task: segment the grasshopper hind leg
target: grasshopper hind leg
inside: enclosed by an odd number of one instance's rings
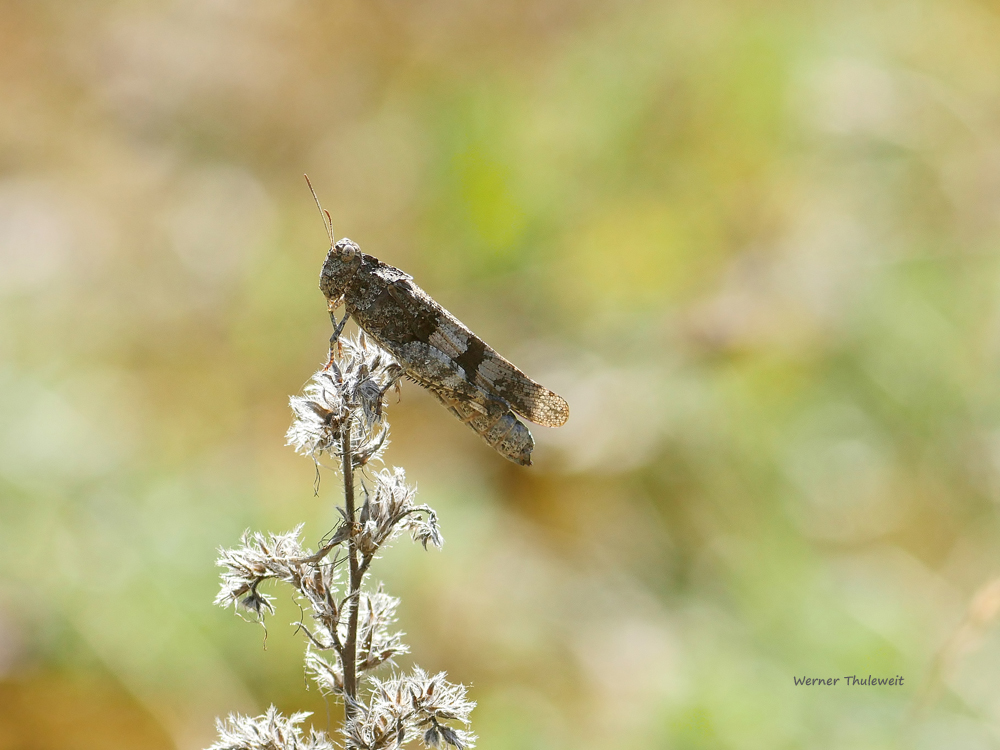
[[[489,445],[506,459],[523,466],[531,466],[531,454],[534,444],[530,431],[508,408],[490,410],[488,414],[481,411],[477,404],[451,398],[432,389],[433,394],[450,412],[474,431]]]

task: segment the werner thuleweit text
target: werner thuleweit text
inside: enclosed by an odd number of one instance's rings
[[[860,677],[856,675],[849,676],[826,678],[814,678],[793,676],[794,684],[798,686],[815,686],[824,685],[828,686],[837,685],[842,679],[846,686],[903,686],[905,677],[899,675],[889,678],[878,678],[871,675]]]

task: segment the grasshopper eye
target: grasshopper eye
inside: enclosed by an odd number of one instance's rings
[[[353,259],[360,250],[356,244],[347,238],[344,238],[335,244],[334,248],[344,261]]]

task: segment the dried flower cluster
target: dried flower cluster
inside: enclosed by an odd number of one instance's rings
[[[333,746],[323,733],[312,731],[305,739],[299,726],[309,714],[304,712],[295,714],[287,718],[280,715],[272,705],[264,715],[255,718],[236,715],[232,715],[224,721],[217,721],[217,728],[221,739],[208,750],[274,750],[279,747],[285,750],[333,750]]]
[[[419,737],[427,747],[439,747],[443,742],[458,748],[471,747],[475,739],[469,732],[451,727],[442,722],[455,721],[466,724],[474,704],[466,699],[464,686],[449,684],[442,674],[429,676],[416,667],[412,675],[394,677],[385,681],[374,679],[370,705],[359,707],[358,718],[348,728],[348,746],[363,748],[395,748]]]
[[[341,697],[345,705],[344,746],[350,750],[383,750],[420,739],[425,747],[473,747],[476,738],[467,728],[474,703],[466,699],[466,688],[446,682],[443,673],[432,676],[415,667],[410,675],[393,673],[383,680],[369,674],[378,668],[395,667],[395,658],[408,652],[401,633],[393,629],[399,600],[384,593],[381,583],[371,592],[361,588],[366,574],[381,549],[405,530],[424,546],[441,547],[443,541],[434,509],[414,503],[415,489],[406,484],[404,471],[397,468],[368,472],[367,464],[380,458],[387,445],[388,425],[384,417],[386,392],[398,384],[402,370],[387,353],[366,341],[364,335],[343,341],[336,356],[310,380],[302,396],[290,398],[295,419],[287,434],[287,443],[318,462],[323,455],[337,459],[343,473],[345,493],[340,525],[315,554],[301,543],[302,526],[280,535],[245,532],[237,549],[221,549],[218,564],[225,569],[216,603],[223,606],[241,606],[260,619],[274,613],[273,598],[259,590],[262,584],[272,579],[289,584],[310,614],[309,620],[296,623],[307,639],[306,671],[323,692]],[[234,716],[219,724],[220,741],[209,750],[324,750],[335,747],[324,733],[313,731],[306,739],[298,727],[307,713],[284,718],[272,708],[258,718]],[[360,471],[364,503],[355,511],[355,473]],[[369,675],[366,689],[358,688],[361,675]]]
[[[344,356],[331,358],[328,364],[314,375],[304,390],[304,396],[292,396],[289,401],[296,418],[286,434],[287,444],[294,447],[297,452],[318,459],[323,453],[342,460],[344,453],[343,435],[347,432],[353,438],[349,447],[355,469],[379,457],[387,446],[388,424],[384,418],[384,398],[387,391],[398,386],[403,370],[388,353],[369,343],[363,332],[355,339],[348,338],[339,343]]]

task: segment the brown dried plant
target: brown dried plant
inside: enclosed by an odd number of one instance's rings
[[[238,548],[221,550],[218,564],[225,569],[216,604],[246,608],[260,621],[274,612],[273,598],[259,589],[272,578],[290,585],[309,616],[296,624],[306,638],[306,671],[323,692],[340,698],[344,706],[342,746],[350,750],[381,750],[400,747],[418,739],[427,747],[472,748],[477,737],[468,730],[469,716],[475,704],[467,699],[465,686],[448,683],[443,673],[431,675],[416,667],[408,675],[395,672],[395,658],[409,651],[393,627],[398,600],[384,593],[381,583],[372,590],[364,587],[366,575],[381,549],[405,530],[420,544],[441,547],[443,541],[434,509],[414,503],[415,489],[407,485],[402,468],[369,470],[369,464],[380,460],[388,444],[389,425],[385,417],[387,392],[397,386],[403,371],[392,357],[361,335],[336,342],[327,365],[314,375],[302,394],[289,399],[295,418],[287,433],[287,444],[315,460],[318,472],[324,458],[334,458],[343,479],[344,505],[338,508],[342,520],[328,541],[314,553],[301,545],[302,526],[281,535],[245,532]],[[234,715],[218,723],[220,740],[208,750],[325,750],[337,746],[325,733],[312,730],[307,737],[299,727],[308,714],[283,717],[272,707],[259,718]],[[356,474],[362,473],[363,502],[356,508]],[[392,669],[385,678],[374,676],[378,669]]]

